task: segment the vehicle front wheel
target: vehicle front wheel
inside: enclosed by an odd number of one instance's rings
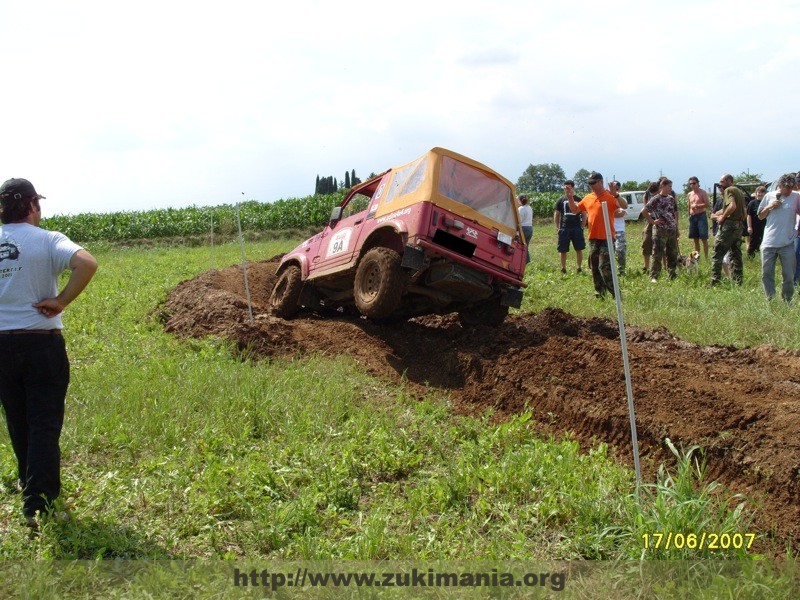
[[[490,299],[465,307],[458,314],[460,323],[464,327],[473,327],[483,325],[494,327],[499,327],[504,322],[510,307],[501,305],[499,298],[490,298]]]
[[[362,258],[357,269],[354,282],[354,301],[360,313],[371,319],[384,319],[393,313],[400,305],[404,286],[404,276],[401,266],[401,259],[398,253],[388,248],[379,247],[369,250]]]
[[[279,317],[286,319],[290,318],[297,314],[300,308],[299,300],[303,285],[300,268],[293,265],[284,270],[279,277],[272,291],[270,298],[270,304],[273,314]]]

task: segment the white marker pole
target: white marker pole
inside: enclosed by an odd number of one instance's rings
[[[615,295],[619,332],[622,350],[629,414],[637,487],[642,484],[636,424],[627,346],[619,283],[617,273],[616,260],[610,226],[610,220],[608,212],[608,206],[606,202],[601,202],[609,254],[609,258]]]
[[[254,319],[249,286],[247,274],[247,270],[245,254],[244,243],[241,226],[240,211],[240,203],[237,203],[236,208],[236,214],[241,253],[242,265],[245,286],[246,296],[248,306],[250,325],[254,327]],[[245,195],[243,191],[241,195]]]
[[[210,234],[211,256],[211,269],[214,270],[215,268],[215,259],[214,236],[214,228],[213,211],[210,218]]]

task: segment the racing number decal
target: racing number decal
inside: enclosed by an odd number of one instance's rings
[[[328,258],[347,251],[348,250],[352,229],[348,228],[338,232],[332,237],[329,243],[326,256]]]

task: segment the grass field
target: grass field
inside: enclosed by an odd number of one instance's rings
[[[234,356],[226,342],[213,340],[179,341],[166,334],[150,315],[177,283],[210,268],[213,259],[209,247],[90,247],[102,266],[93,282],[64,316],[73,371],[63,437],[63,502],[72,514],[71,522],[49,522],[32,538],[20,520],[20,498],[10,492],[16,478],[15,463],[5,430],[0,435],[0,479],[6,491],[0,510],[1,558],[12,561],[93,559],[468,560],[595,560],[724,558],[746,561],[756,557],[745,551],[731,551],[723,556],[705,551],[643,551],[641,535],[649,531],[746,531],[749,518],[705,479],[694,454],[683,454],[680,463],[637,501],[633,473],[612,462],[603,444],[583,455],[573,440],[538,438],[529,414],[500,425],[450,414],[446,397],[433,396],[422,401],[360,371],[350,359],[297,356],[294,360],[244,361]],[[707,290],[708,263],[701,264],[702,276],[652,284],[640,273],[639,226],[629,226],[629,275],[621,283],[627,323],[666,328],[683,338],[703,344],[747,346],[766,343],[800,349],[800,308],[764,301],[756,261],[747,260],[743,287]],[[616,316],[614,302],[594,300],[590,274],[575,275],[572,254],[567,275],[560,274],[552,224],[536,225],[523,311],[555,306],[577,315]],[[791,597],[792,575],[755,573],[746,580],[719,584],[770,590],[770,597]],[[247,259],[260,260],[291,249],[298,239],[247,244]],[[214,248],[213,261],[218,268],[239,262],[239,245],[228,243]]]

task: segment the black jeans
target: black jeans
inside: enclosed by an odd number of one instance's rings
[[[64,339],[60,333],[50,335],[38,334],[0,334],[0,397],[5,413],[10,439],[17,459],[19,476],[23,489],[24,513],[26,517],[34,516],[37,510],[45,512],[60,493],[60,453],[59,440],[63,424],[65,401],[69,380],[69,365]]]

